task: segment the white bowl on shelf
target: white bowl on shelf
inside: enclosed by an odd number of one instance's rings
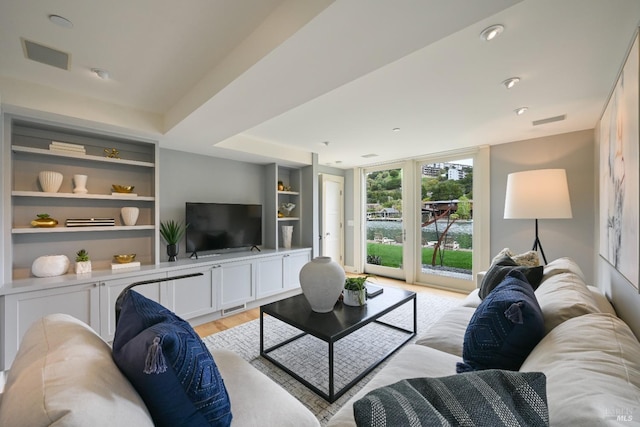
[[[63,177],[61,173],[53,171],[41,171],[38,176],[39,182],[43,192],[47,192],[56,193],[60,188],[62,183]]]

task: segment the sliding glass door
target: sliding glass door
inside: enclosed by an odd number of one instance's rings
[[[365,265],[365,272],[367,273],[402,279],[405,277],[405,249],[404,240],[405,232],[403,212],[403,178],[405,174],[401,165],[393,166],[379,167],[364,170],[364,193],[366,199],[364,203],[365,245],[366,256]]]

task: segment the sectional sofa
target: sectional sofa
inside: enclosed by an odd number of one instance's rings
[[[545,335],[520,366],[520,372],[541,372],[545,374],[550,426],[582,426],[627,425],[640,422],[640,344],[628,326],[616,314],[614,309],[605,296],[594,287],[587,286],[580,268],[569,258],[560,258],[544,266],[541,285],[534,291],[544,318]],[[481,301],[475,289],[461,305],[449,311],[413,344],[406,346],[367,384],[342,407],[329,422],[330,427],[355,426],[353,404],[371,391],[408,378],[456,376],[456,364],[462,361],[464,335],[468,324]]]

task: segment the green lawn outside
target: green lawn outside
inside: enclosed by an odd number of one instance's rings
[[[381,265],[396,268],[401,267],[402,253],[402,245],[393,245],[374,243],[367,243],[367,255],[379,256],[381,261]],[[442,265],[449,267],[459,268],[468,270],[472,269],[472,251],[460,251],[446,250],[442,259]],[[422,264],[431,265],[434,248],[422,248]],[[440,265],[440,256],[436,256],[436,265]]]

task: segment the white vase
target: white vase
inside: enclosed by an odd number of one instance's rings
[[[75,266],[75,270],[76,274],[84,274],[89,273],[93,270],[92,269],[91,261],[76,261]]]
[[[125,225],[130,226],[135,225],[137,221],[139,213],[139,208],[135,207],[124,207],[122,208],[121,209],[121,214],[123,222]]]
[[[304,295],[314,312],[324,313],[331,312],[341,293],[345,282],[345,273],[342,267],[330,257],[318,257],[303,266],[299,274],[299,278],[302,290]]]
[[[86,187],[86,185],[88,177],[87,175],[75,174],[77,175],[73,175],[73,180],[75,187],[73,190],[73,193],[80,194],[86,194],[88,191]]]
[[[64,255],[48,255],[39,257],[32,263],[32,272],[35,277],[50,277],[59,276],[67,273],[70,263],[68,257]]]
[[[283,247],[289,249],[287,248],[291,248],[293,229],[295,228],[292,226],[282,226],[282,235]]]
[[[366,304],[366,289],[359,290],[349,290],[345,289],[343,293],[344,297],[343,302],[345,305],[354,306],[361,306]]]
[[[61,173],[53,171],[41,171],[38,176],[40,185],[44,192],[50,192],[55,193],[59,190],[62,183],[63,177]]]

